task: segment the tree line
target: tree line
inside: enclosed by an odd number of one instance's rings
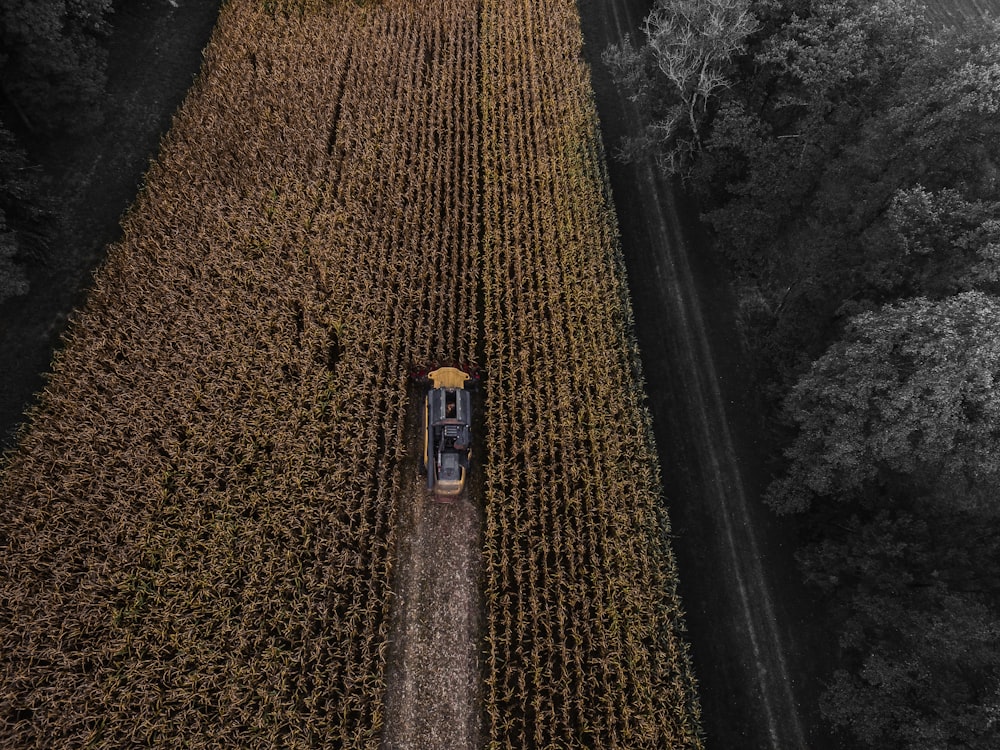
[[[915,3],[891,0],[657,0],[644,25],[645,39],[608,48],[604,58],[646,115],[645,132],[625,145],[625,156],[650,153],[697,198],[716,250],[731,269],[738,300],[738,321],[783,457],[765,500],[778,513],[800,513],[806,533],[798,557],[805,579],[826,594],[839,642],[839,668],[826,678],[821,712],[853,746],[879,748],[996,747],[1000,736],[1000,546],[997,536],[1000,449],[1000,25],[989,18],[961,30],[932,28]]]
[[[103,43],[108,30],[108,18],[112,11],[112,0],[0,0],[0,301],[28,292],[27,264],[42,261],[47,234],[45,227],[55,213],[47,203],[41,177],[29,158],[27,141],[48,139],[60,133],[80,131],[100,121],[98,103],[105,86],[107,56]]]

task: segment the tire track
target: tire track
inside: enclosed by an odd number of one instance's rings
[[[737,626],[740,653],[727,655],[732,660],[745,662],[726,676],[746,683],[732,688],[747,702],[746,715],[758,717],[754,727],[746,727],[748,746],[779,748],[807,748],[805,732],[786,658],[786,649],[761,560],[761,550],[748,505],[745,484],[727,417],[703,311],[705,304],[694,281],[675,199],[650,158],[631,166],[630,176],[638,184],[626,214],[619,217],[625,243],[633,239],[627,253],[633,261],[630,266],[644,268],[645,280],[631,279],[633,287],[640,283],[662,313],[654,351],[650,351],[650,336],[642,341],[644,368],[649,382],[672,383],[672,411],[680,403],[691,444],[687,457],[694,483],[700,485],[691,498],[704,504],[718,538],[709,554],[721,555],[728,573],[725,581],[714,581],[728,601]],[[581,14],[596,19],[589,27],[602,26],[601,39],[587,39],[598,54],[609,43],[620,41],[629,31],[638,44],[639,21],[625,0],[604,4],[582,2]],[[634,105],[619,91],[601,96],[608,88],[595,85],[599,114],[630,135],[638,134],[640,119]],[[706,722],[706,732],[712,747],[713,726]],[[646,230],[644,234],[633,228],[637,220]],[[696,603],[687,597],[684,602],[690,611]],[[690,586],[690,573],[682,570],[682,577]],[[677,458],[663,465],[677,465]],[[655,410],[662,420],[664,409]]]
[[[403,496],[399,521],[394,612],[388,661],[386,715],[382,750],[436,750],[440,748],[476,748],[482,746],[482,683],[479,657],[483,639],[482,558],[483,501],[481,467],[477,465],[471,472],[467,491],[452,503],[435,503],[428,494],[425,477],[418,473],[422,426],[420,417],[423,393],[412,397],[407,419],[407,433],[411,438],[411,455],[403,463]],[[478,434],[481,420],[478,416],[473,430]]]

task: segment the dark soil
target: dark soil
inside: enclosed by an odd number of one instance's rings
[[[134,200],[151,159],[201,65],[201,52],[207,43],[222,0],[133,0],[115,3],[109,46],[108,85],[102,105],[103,124],[86,133],[33,141],[28,138],[29,157],[42,167],[48,195],[58,209],[58,223],[43,263],[29,268],[30,293],[0,303],[0,360],[3,364],[3,376],[0,380],[0,448],[12,447],[16,431],[43,383],[71,310],[83,302],[94,269],[103,261],[108,244],[120,238],[120,219]]]

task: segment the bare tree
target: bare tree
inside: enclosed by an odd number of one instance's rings
[[[676,140],[681,126],[691,131],[685,139],[689,145],[682,152],[701,149],[700,127],[707,111],[710,98],[721,89],[730,86],[725,71],[734,54],[743,49],[747,36],[758,29],[758,21],[750,10],[748,0],[685,0],[667,2],[659,0],[645,20],[643,29],[658,68],[669,81],[677,97],[677,104],[671,108],[668,117],[656,125],[661,138]],[[671,148],[668,160],[682,158],[682,154]]]

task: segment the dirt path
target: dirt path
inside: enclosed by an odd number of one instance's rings
[[[815,711],[824,635],[797,575],[792,554],[795,548],[794,526],[777,522],[760,504],[759,494],[764,482],[754,397],[743,388],[739,346],[723,269],[714,266],[697,234],[697,218],[683,208],[650,160],[633,165],[609,164],[628,269],[639,339],[671,515],[696,673],[699,677],[708,748],[833,748]],[[602,50],[628,33],[641,42],[639,26],[650,4],[639,0],[616,0],[610,3],[579,0],[606,150],[612,154],[623,136],[637,131],[638,119],[633,105],[614,87],[599,59]]]
[[[482,747],[480,651],[483,631],[482,574],[482,532],[483,524],[481,472],[471,474],[467,494],[451,503],[432,502],[423,477],[420,473],[415,438],[411,457],[404,464],[404,491],[397,531],[397,585],[387,676],[387,693],[384,750],[451,750]],[[420,436],[419,406],[423,394],[415,394],[408,421],[408,435]]]

